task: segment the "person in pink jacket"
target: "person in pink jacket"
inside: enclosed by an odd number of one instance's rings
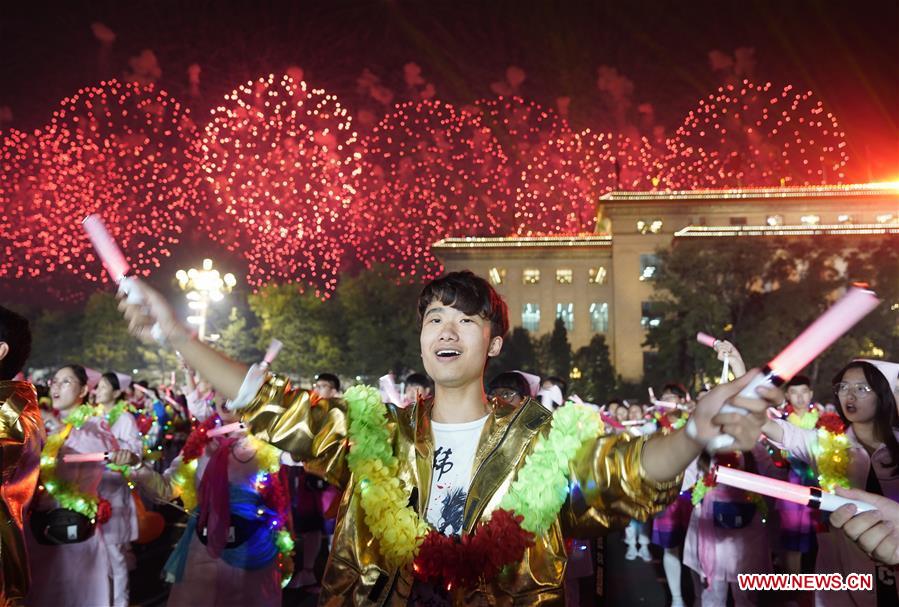
[[[846,480],[851,488],[860,489],[895,500],[899,499],[899,415],[890,380],[873,362],[856,360],[844,367],[835,377],[833,382],[838,414],[846,425],[845,433],[849,442]],[[818,535],[819,548],[816,565],[817,573],[868,573],[873,576],[875,591],[822,591],[815,594],[816,606],[874,607],[880,604],[899,604],[894,568],[880,565],[861,549],[844,533],[832,530]],[[820,474],[822,450],[819,431],[802,429],[781,420],[770,420],[762,430],[771,439],[777,442],[794,457],[810,464]]]

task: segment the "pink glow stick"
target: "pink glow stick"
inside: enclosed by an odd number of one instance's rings
[[[130,267],[119,247],[108,231],[99,215],[93,214],[85,218],[82,225],[85,230],[104,266],[115,283],[119,283],[128,274]]]
[[[758,375],[740,394],[746,397],[757,398],[756,387],[764,384],[778,386],[792,377],[881,303],[875,293],[869,290],[856,287],[851,287],[846,294],[810,325],[765,367],[762,374]]]
[[[233,422],[208,431],[207,434],[208,437],[214,437],[228,434],[228,433],[244,429],[245,427],[242,422]]]
[[[272,339],[265,354],[262,364],[264,367],[268,367],[273,361],[282,348],[283,347],[283,343],[276,339]]]
[[[696,338],[699,343],[708,347],[713,348],[718,341],[718,339],[706,333],[702,332],[697,332]]]
[[[718,483],[736,488],[830,512],[846,504],[855,504],[858,513],[877,509],[866,502],[842,497],[823,491],[817,487],[808,487],[794,484],[728,467],[720,466],[716,468],[716,479]]]
[[[106,461],[109,453],[103,452],[97,452],[93,453],[89,453],[67,454],[63,456],[63,463],[93,463]]]
[[[624,426],[635,426],[642,425],[646,423],[646,420],[626,420],[619,422]]]

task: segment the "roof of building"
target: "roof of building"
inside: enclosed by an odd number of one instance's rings
[[[596,247],[611,246],[612,237],[607,235],[583,234],[584,235],[533,236],[485,237],[472,237],[450,238],[441,239],[432,245],[432,249],[461,249],[504,248],[577,247]]]
[[[766,236],[807,236],[820,235],[843,236],[872,235],[899,235],[899,224],[838,224],[812,225],[802,224],[798,225],[759,226],[753,225],[725,226],[688,226],[674,233],[674,238],[701,237]]]
[[[612,191],[602,196],[601,200],[612,202],[619,201],[640,201],[665,202],[687,200],[701,201],[706,200],[716,201],[727,200],[752,200],[810,198],[894,196],[899,196],[899,182],[879,182],[874,183],[810,186],[796,186],[753,188],[713,189],[642,191]]]

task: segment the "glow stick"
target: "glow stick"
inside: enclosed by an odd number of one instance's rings
[[[635,426],[642,425],[646,423],[646,420],[626,420],[619,422],[624,426]]]
[[[96,452],[94,453],[67,454],[62,457],[64,463],[93,463],[106,461],[108,457],[108,453],[104,452]]]
[[[743,389],[740,396],[758,398],[755,389],[762,385],[779,386],[791,378],[835,341],[844,334],[881,303],[874,292],[856,287],[851,287],[846,294],[810,325],[763,369],[763,373],[759,375]]]
[[[83,220],[82,225],[93,245],[105,268],[119,288],[127,297],[127,302],[131,304],[140,305],[144,300],[142,293],[134,286],[133,280],[128,275],[130,267],[122,251],[106,228],[100,216],[96,214],[91,214]],[[158,324],[154,324],[151,330],[151,334],[158,343],[164,343],[164,337]]]
[[[817,487],[807,487],[728,467],[718,466],[715,474],[717,482],[728,486],[803,505],[828,512],[832,512],[841,506],[848,504],[855,505],[859,513],[877,509],[872,505],[862,501],[850,499],[826,492]]]
[[[241,422],[234,422],[229,424],[228,424],[212,429],[207,432],[207,437],[215,437],[228,434],[229,433],[245,429],[245,425]]]
[[[401,397],[392,375],[389,373],[379,378],[379,389],[381,396],[383,402],[387,402],[393,404],[398,407],[404,407],[403,399]]]
[[[720,383],[725,383],[728,381],[729,369],[729,354],[725,352],[723,360],[723,368],[719,384]]]
[[[714,349],[716,343],[720,340],[706,333],[702,332],[698,332],[696,336],[697,341],[701,344]]]
[[[741,397],[759,399],[756,388],[763,386],[780,386],[792,377],[881,303],[875,293],[869,290],[851,286],[846,294],[810,325],[770,362],[762,370],[740,393]],[[727,435],[719,435],[711,440],[707,447],[711,452],[728,447],[733,443],[733,438]],[[719,412],[747,414],[744,409],[725,404]]]
[[[265,354],[264,358],[262,362],[262,367],[267,368],[271,364],[274,359],[283,347],[283,343],[276,339],[272,339]]]
[[[99,215],[93,214],[85,218],[82,225],[93,245],[101,261],[115,283],[120,283],[128,274],[130,267],[118,245],[109,233]]]
[[[688,410],[688,407],[679,404],[671,403],[657,399],[654,392],[653,388],[649,386],[648,390],[650,399],[650,401],[654,407],[661,408],[682,410],[684,411]]]

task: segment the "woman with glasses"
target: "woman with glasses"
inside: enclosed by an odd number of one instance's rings
[[[104,463],[66,463],[64,457],[70,454],[106,452],[110,463],[125,464],[130,458],[130,453],[120,449],[117,441],[97,407],[85,404],[89,390],[86,370],[79,365],[71,364],[58,369],[50,383],[51,405],[63,424],[50,435],[42,452],[38,490],[33,501],[27,532],[29,562],[35,578],[26,601],[27,605],[81,606],[86,605],[111,605],[110,584],[111,571],[101,524],[108,513],[109,504],[99,496],[98,490],[105,468]]]
[[[833,384],[838,414],[846,426],[845,433],[849,443],[846,479],[851,488],[864,490],[895,500],[899,499],[899,415],[890,382],[877,366],[868,361],[857,360],[848,364],[834,377]],[[893,569],[877,566],[870,556],[840,532],[818,533],[817,573],[871,573],[877,591],[825,591],[816,593],[816,605],[852,605],[860,607],[894,604],[899,600]],[[769,438],[778,443],[792,456],[811,465],[816,474],[820,474],[820,459],[827,454],[819,440],[819,434],[814,430],[805,430],[781,420],[770,420],[762,430]]]
[[[103,525],[103,532],[112,574],[113,598],[111,605],[115,607],[127,607],[129,594],[128,581],[128,561],[134,559],[130,545],[138,536],[138,524],[136,510],[126,476],[128,468],[117,467],[104,469],[98,495],[110,503],[111,509],[110,519]],[[95,390],[95,401],[102,410],[101,414],[122,451],[125,466],[134,466],[140,463],[140,455],[142,451],[142,440],[135,416],[131,412],[131,408],[123,397],[121,380],[115,372],[107,372],[102,375]]]

